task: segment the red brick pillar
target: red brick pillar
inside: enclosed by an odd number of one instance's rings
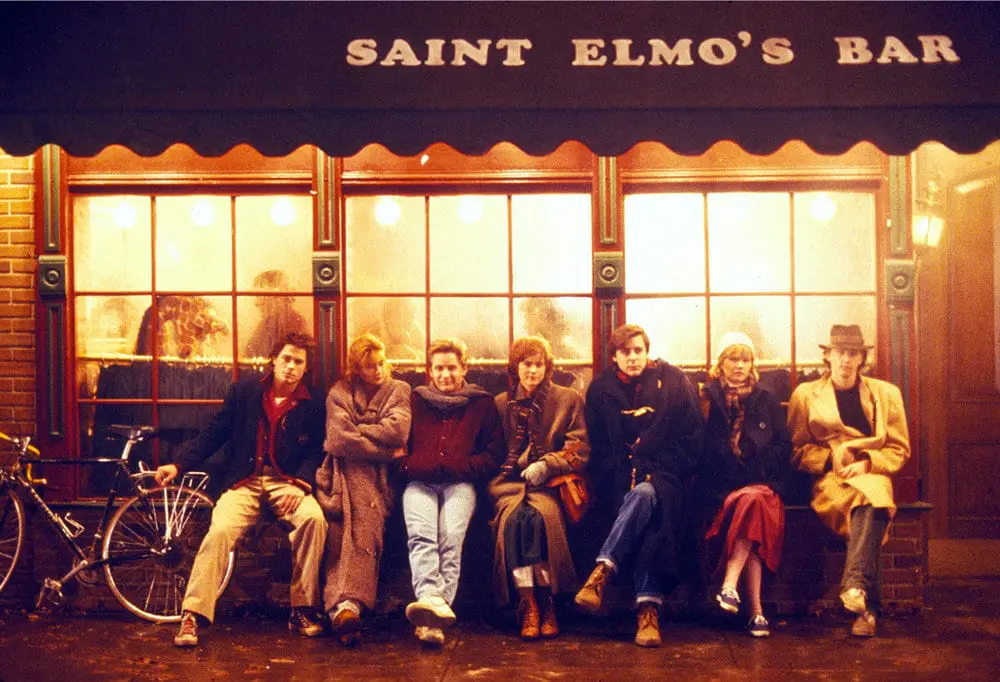
[[[0,430],[17,434],[34,434],[36,429],[36,347],[34,307],[36,262],[34,230],[34,157],[9,157],[0,148]]]

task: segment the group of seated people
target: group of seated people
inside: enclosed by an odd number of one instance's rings
[[[224,447],[223,488],[188,581],[176,646],[196,646],[200,624],[213,621],[219,585],[231,550],[267,507],[292,530],[291,630],[310,637],[328,631],[345,646],[359,642],[364,610],[374,608],[386,519],[394,504],[402,503],[414,597],[404,611],[422,645],[439,648],[456,619],[452,606],[459,585],[464,538],[481,493],[492,503],[492,588],[497,606],[516,605],[521,639],[532,640],[558,636],[557,604],[563,594],[585,613],[601,613],[608,581],[631,577],[637,616],[636,645],[660,646],[659,611],[681,579],[689,547],[683,538],[696,536],[711,568],[707,577],[719,610],[735,614],[745,611],[751,637],[771,634],[761,603],[762,574],[777,571],[782,552],[786,472],[796,468],[814,475],[812,506],[825,524],[848,540],[840,596],[845,609],[858,615],[850,629],[855,636],[874,636],[880,607],[880,548],[895,510],[891,479],[910,455],[902,396],[894,385],[862,375],[870,348],[857,325],[834,325],[822,352],[828,372],[795,388],[787,409],[759,382],[753,340],[741,331],[724,334],[707,381],[696,388],[680,368],[650,356],[650,338],[640,326],[625,324],[610,335],[611,365],[595,375],[584,396],[552,382],[554,359],[548,341],[535,335],[514,341],[507,366],[509,389],[496,397],[467,379],[469,354],[458,339],[434,340],[427,352],[427,383],[416,388],[393,377],[382,342],[366,333],[349,346],[345,373],[322,398],[310,381],[315,343],[307,336],[292,332],[274,344],[270,373],[235,382],[210,424],[155,476],[164,485]],[[585,581],[576,572],[567,532],[588,494],[614,520]],[[406,481],[400,497],[391,481]]]

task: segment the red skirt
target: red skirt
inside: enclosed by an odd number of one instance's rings
[[[756,544],[756,551],[762,561],[771,572],[776,572],[780,562],[783,544],[785,508],[780,498],[767,485],[757,484],[738,489],[728,495],[706,535],[706,541],[725,532],[725,546],[718,565],[722,567],[731,555],[738,539],[748,540]]]

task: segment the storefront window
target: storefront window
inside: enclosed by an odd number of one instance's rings
[[[625,197],[625,227],[626,319],[647,328],[653,341],[653,352],[696,373],[710,365],[719,349],[713,345],[724,332],[738,330],[747,333],[756,342],[759,367],[769,373],[781,398],[788,399],[791,370],[801,379],[813,375],[823,362],[818,344],[827,340],[832,323],[860,323],[866,338],[876,339],[877,323],[875,204],[872,193],[840,191],[820,192],[763,192],[633,193]]]
[[[505,365],[512,339],[523,334],[539,334],[551,341],[561,372],[558,379],[583,389],[590,375],[592,359],[591,236],[590,194],[456,194],[413,196],[351,196],[347,198],[345,251],[347,336],[349,340],[366,331],[378,335],[386,344],[389,357],[408,380],[423,383],[425,348],[435,337],[454,336],[467,342],[476,372],[470,377],[496,392],[506,389]]]
[[[103,454],[105,427],[114,423],[159,425],[163,433],[157,446],[159,460],[168,461],[172,449],[195,433],[227,388],[240,373],[261,371],[276,339],[290,331],[312,332],[311,252],[313,224],[312,201],[308,195],[169,194],[71,195],[76,369],[82,456]],[[107,491],[99,472],[83,478],[80,493],[86,496]]]

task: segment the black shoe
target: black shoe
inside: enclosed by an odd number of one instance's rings
[[[322,623],[311,614],[311,609],[300,607],[292,607],[288,623],[288,629],[296,632],[301,635],[308,637],[314,637],[323,633],[324,627]]]

